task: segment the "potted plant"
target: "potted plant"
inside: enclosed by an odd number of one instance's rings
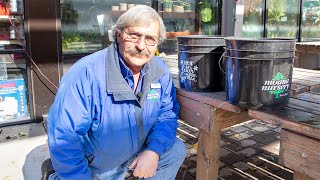
[[[166,12],[172,12],[173,2],[172,0],[164,0],[162,1],[163,5],[163,11]]]
[[[184,1],[180,1],[180,3],[184,8],[184,12],[192,12],[192,11],[194,7],[194,6],[191,1],[192,0],[182,0]]]

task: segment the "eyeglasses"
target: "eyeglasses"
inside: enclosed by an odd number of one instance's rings
[[[136,43],[140,41],[143,36],[145,37],[145,44],[149,46],[153,46],[157,44],[158,42],[158,37],[154,36],[147,35],[143,35],[139,33],[135,32],[131,32],[121,31],[123,32],[128,35],[127,36],[126,40]]]

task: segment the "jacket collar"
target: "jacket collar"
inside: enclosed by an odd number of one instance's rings
[[[107,93],[113,94],[114,100],[117,101],[133,100],[137,100],[137,98],[130,87],[127,83],[122,74],[120,68],[119,59],[116,42],[115,42],[107,48],[106,63],[106,85]],[[159,78],[165,74],[165,70],[157,63],[155,58],[152,58],[149,62],[149,69],[146,73],[143,78],[142,97],[140,101],[140,105],[142,106],[149,90],[152,83],[159,79]]]

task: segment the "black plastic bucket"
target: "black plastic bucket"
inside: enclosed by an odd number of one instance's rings
[[[227,101],[233,104],[252,109],[268,109],[280,107],[286,105],[289,101],[291,84],[292,82],[292,74],[296,39],[273,38],[253,39],[245,38],[227,37],[225,38],[226,44],[225,53],[226,63],[226,97]]]
[[[224,52],[224,37],[220,36],[214,36],[193,35],[189,36],[181,36],[177,37],[179,45],[178,46],[178,52],[179,74],[180,88],[188,91],[203,92],[221,91],[224,90],[224,76],[223,72],[219,69],[219,60]]]
[[[177,36],[178,44],[181,45],[202,46],[223,46],[225,45],[224,36],[220,36],[204,35],[189,35],[187,36]]]
[[[212,51],[213,51],[219,47],[222,47],[220,46],[202,46],[196,45],[198,46],[194,45],[185,45],[179,44],[178,46],[178,50],[179,52],[184,51],[191,52],[204,53],[208,53]]]

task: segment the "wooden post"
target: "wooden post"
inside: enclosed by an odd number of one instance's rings
[[[220,123],[218,123],[214,124],[214,123],[216,116],[216,109],[211,108],[211,130],[210,132],[204,131],[206,130],[199,129],[199,133],[197,159],[197,168],[196,179],[203,180],[214,180],[218,178],[219,164],[220,151],[221,131]]]

